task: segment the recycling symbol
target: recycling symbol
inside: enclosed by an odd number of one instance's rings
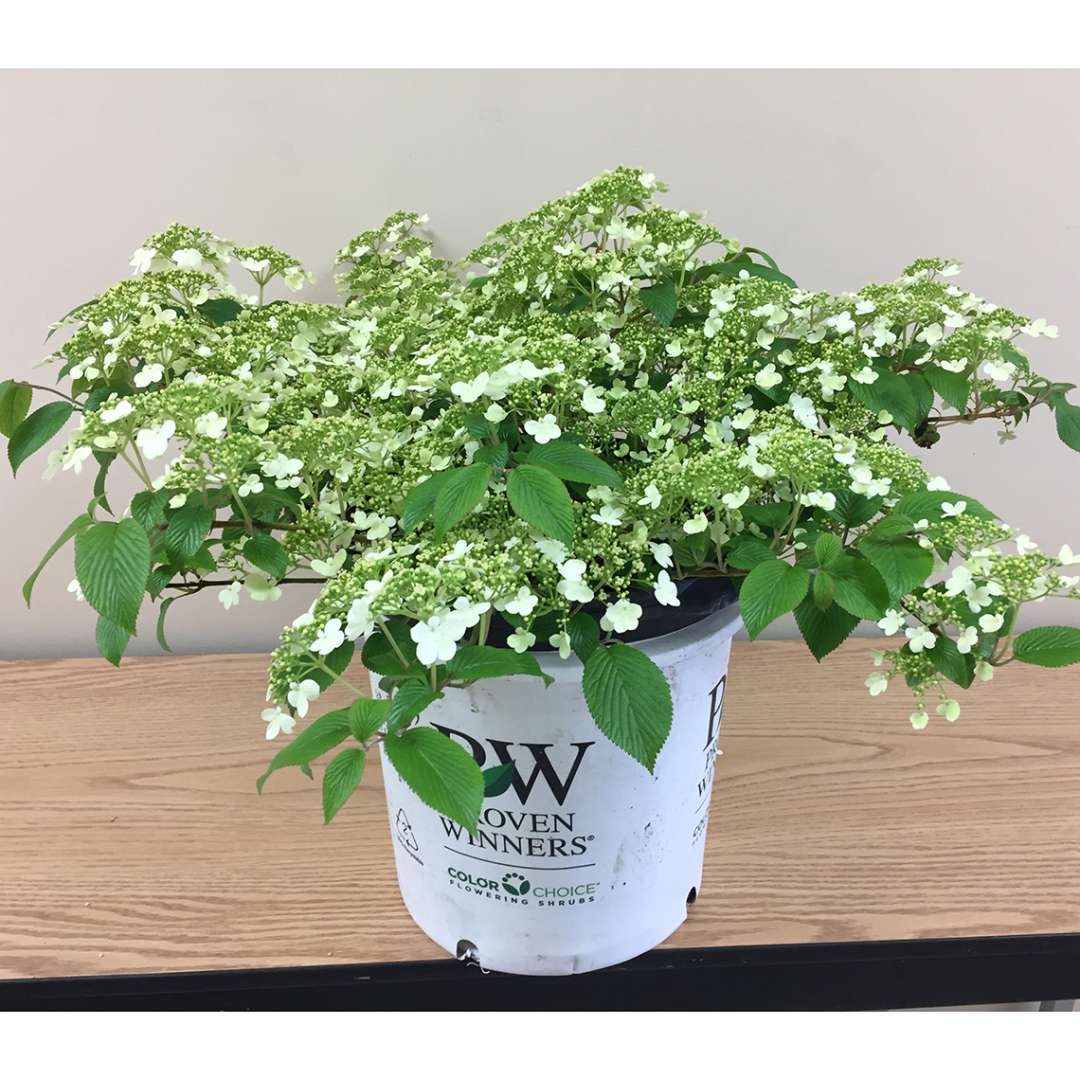
[[[506,892],[514,896],[523,896],[529,892],[530,888],[530,882],[522,875],[515,872],[508,872],[502,879],[502,885]]]
[[[419,846],[410,823],[403,808],[398,811],[395,822],[398,835],[404,844],[413,851],[419,851]]]

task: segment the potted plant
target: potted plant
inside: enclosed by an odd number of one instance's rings
[[[266,738],[293,735],[261,776],[321,760],[324,820],[332,819],[361,780],[368,754],[380,746],[402,893],[417,922],[444,947],[506,972],[567,973],[621,961],[656,944],[680,923],[698,884],[731,635],[741,619],[752,639],[787,611],[820,661],[866,619],[904,640],[878,652],[866,686],[877,695],[897,676],[914,692],[913,727],[959,714],[955,693],[1012,661],[1055,667],[1080,660],[1080,629],[1048,626],[1013,634],[1020,605],[1049,596],[1080,597],[1071,549],[1045,555],[972,496],[953,492],[898,443],[901,434],[928,448],[953,424],[995,419],[1005,440],[1039,406],[1051,408],[1062,441],[1080,451],[1080,414],[1063,385],[1035,375],[1018,343],[1057,329],[983,300],[955,284],[956,263],[922,258],[891,282],[837,295],[800,289],[763,251],[742,246],[693,214],[659,207],[654,176],[620,167],[496,230],[458,266],[434,258],[419,215],[399,212],[341,249],[341,305],[268,301],[265,288],[277,278],[298,289],[309,277],[294,259],[271,247],[242,248],[200,229],[173,225],[134,252],[134,275],[69,313],[52,330],[72,331],[51,357],[66,388],[31,412],[32,385],[11,379],[0,388],[0,423],[15,470],[71,421],[77,422],[46,471],[93,475],[92,500],[50,548],[42,564],[73,539],[76,595],[96,610],[99,651],[118,665],[147,599],[159,602],[158,637],[173,603],[211,587],[223,605],[279,602],[291,581],[322,581],[319,598],[284,629],[269,672]],[[118,462],[144,485],[127,508],[110,508],[105,481]],[[335,681],[354,692],[352,706],[318,715],[318,698]],[[376,698],[357,688],[348,667],[360,642]],[[237,267],[254,282],[239,289],[228,276]]]

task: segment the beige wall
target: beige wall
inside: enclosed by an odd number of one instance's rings
[[[332,257],[340,243],[399,207],[427,209],[442,252],[455,257],[490,227],[618,163],[640,164],[671,183],[671,204],[704,209],[722,229],[775,254],[802,285],[839,290],[893,277],[913,257],[939,254],[965,260],[967,286],[999,302],[1060,324],[1061,340],[1032,349],[1045,374],[1076,379],[1080,157],[1080,72],[30,72],[0,72],[2,153],[0,286],[6,329],[0,374],[27,377],[43,354],[46,324],[127,272],[127,258],[143,237],[175,219],[205,226],[241,242],[275,244],[297,255],[318,275],[315,299],[333,298]],[[17,483],[0,467],[0,657],[83,655],[93,651],[93,617],[64,592],[72,575],[70,549],[40,579],[33,613],[26,612],[17,589],[45,546],[87,502],[87,476],[38,482],[44,455],[24,467]],[[933,455],[934,468],[1054,550],[1065,540],[1080,550],[1080,457],[1057,442],[1049,415],[1040,415],[1017,443],[998,449],[993,430],[950,431]],[[273,610],[247,602],[227,614],[205,593],[170,612],[171,639],[178,651],[244,650],[271,646],[282,623],[308,604],[311,595],[298,590]],[[1080,623],[1080,612],[1047,604],[1039,620]],[[155,652],[152,621],[145,619],[136,651]]]

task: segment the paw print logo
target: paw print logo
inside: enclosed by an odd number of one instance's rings
[[[515,872],[505,874],[502,880],[502,885],[506,892],[514,896],[524,896],[530,891],[530,882],[522,875]]]

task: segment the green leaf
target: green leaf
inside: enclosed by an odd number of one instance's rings
[[[916,541],[900,536],[891,539],[881,538],[863,538],[858,546],[858,551],[870,562],[883,578],[892,599],[898,599],[925,581],[933,570],[934,561],[932,552],[922,548]]]
[[[196,310],[215,326],[221,326],[236,319],[244,310],[242,305],[235,300],[225,297],[210,299],[197,306]]]
[[[600,628],[595,618],[586,612],[580,611],[571,618],[567,625],[567,632],[570,638],[571,647],[578,658],[582,663],[586,662],[598,646],[600,638]]]
[[[75,540],[75,571],[84,595],[92,608],[131,633],[135,632],[135,625],[150,570],[150,546],[146,533],[135,520],[127,518],[117,522],[96,523],[77,533]]]
[[[401,519],[401,526],[404,531],[410,531],[429,518],[432,514],[439,491],[452,474],[454,469],[436,473],[409,491],[404,501]]]
[[[118,666],[131,637],[127,630],[104,616],[99,615],[96,626],[95,640],[99,653],[114,666]]]
[[[834,598],[834,591],[833,580],[827,572],[815,574],[812,579],[811,596],[813,602],[816,607],[823,611],[833,606]]]
[[[793,513],[793,505],[790,501],[759,504],[748,503],[741,508],[742,516],[756,524],[775,529],[785,526]]]
[[[667,739],[672,721],[672,700],[669,686],[662,672],[646,654],[629,645],[617,642],[596,648],[584,665],[583,690],[590,713],[599,728],[611,741],[652,772],[658,755]]]
[[[472,460],[476,463],[482,463],[490,465],[494,468],[504,468],[509,460],[509,449],[504,442],[497,445],[482,445],[475,453]]]
[[[482,771],[484,782],[484,798],[499,796],[508,790],[512,782],[514,763],[511,761],[491,767]]]
[[[1024,663],[1045,667],[1058,667],[1080,662],[1080,629],[1072,627],[1054,626],[1046,626],[1028,630],[1017,637],[1013,644],[1013,658]]]
[[[130,509],[131,515],[148,533],[165,522],[165,508],[171,496],[170,490],[164,489],[156,491],[143,491],[136,494],[131,500]]]
[[[940,397],[959,412],[965,411],[971,390],[970,378],[963,373],[948,371],[934,364],[928,364],[921,369],[923,375],[929,384]]]
[[[386,722],[387,732],[394,732],[410,723],[435,701],[441,699],[444,695],[422,680],[410,678],[400,683],[397,687],[391,700]]]
[[[94,519],[87,514],[80,514],[68,525],[48,549],[31,575],[27,578],[22,587],[22,594],[28,607],[30,606],[32,591],[38,578],[50,560],[67,542],[94,523]]]
[[[831,517],[847,527],[855,527],[865,523],[875,516],[883,506],[883,499],[879,497],[868,497],[843,488],[835,493],[836,504],[834,510],[826,512]]]
[[[834,603],[823,611],[808,595],[794,609],[795,618],[801,633],[811,652],[819,662],[847,639],[860,620]],[[818,574],[815,582],[826,575]]]
[[[10,438],[27,415],[33,394],[32,388],[27,384],[10,380],[0,381],[0,434]]]
[[[382,743],[384,754],[401,778],[422,801],[437,812],[459,823],[472,833],[475,829],[484,794],[484,779],[480,769],[470,754],[448,737],[430,727],[409,728],[399,736],[389,736]]]
[[[350,747],[337,754],[327,765],[323,778],[323,800],[324,824],[329,824],[334,817],[358,786],[363,774],[366,756],[363,749]]]
[[[663,326],[670,326],[677,309],[677,291],[672,281],[665,281],[640,290],[638,296],[642,303]]]
[[[540,677],[549,683],[553,680],[542,671],[535,657],[527,653],[518,653],[511,649],[484,645],[467,645],[459,649],[445,667],[446,677],[454,681],[468,681],[522,674]]]
[[[422,676],[426,671],[417,661],[415,644],[411,638],[408,624],[402,620],[387,620],[380,629],[366,638],[361,655],[361,660],[365,668],[381,675],[401,676],[414,671]],[[407,663],[403,666],[398,651],[404,656]],[[397,647],[396,652],[388,637],[387,633]]]
[[[165,530],[165,547],[174,556],[182,558],[191,557],[198,551],[209,532],[214,519],[214,510],[197,499],[190,499],[185,505],[172,512]]]
[[[910,431],[919,424],[926,414],[921,412],[921,403],[909,379],[893,372],[881,371],[873,383],[867,384],[848,378],[848,389],[852,396],[873,412],[887,410],[898,425]]]
[[[775,560],[776,556],[772,549],[762,541],[751,537],[743,537],[735,540],[725,555],[725,561],[727,565],[739,569],[751,570],[759,563]]]
[[[267,531],[259,531],[244,543],[243,554],[251,563],[277,580],[284,578],[288,565],[288,557],[282,544]]]
[[[14,476],[22,463],[56,435],[72,415],[73,406],[66,402],[60,401],[46,404],[33,412],[22,421],[11,435],[8,447],[8,455]]]
[[[1061,441],[1074,450],[1080,451],[1080,406],[1072,405],[1062,396],[1057,401],[1054,407],[1056,430]]]
[[[835,602],[852,614],[864,619],[877,620],[882,618],[890,600],[889,591],[880,574],[869,561],[848,555],[842,555],[831,564],[827,572],[832,579]]]
[[[744,261],[734,260],[709,264],[703,266],[694,271],[692,280],[697,281],[710,274],[720,274],[727,277],[738,278],[741,271],[745,271],[751,276],[782,283],[796,289],[796,283],[792,278],[770,266],[764,266],[748,260]]]
[[[623,486],[624,481],[618,472],[596,455],[566,438],[560,438],[535,447],[528,455],[528,463],[543,468],[563,480],[618,488]]]
[[[924,650],[924,655],[929,658],[938,672],[965,689],[970,687],[974,678],[975,658],[972,654],[961,654],[954,640],[941,633],[937,633],[935,643],[932,649]]]
[[[928,381],[918,371],[901,376],[911,393],[915,406],[915,411],[912,417],[912,428],[916,427],[926,419],[932,409],[934,401],[934,393]]]
[[[526,463],[509,472],[507,492],[511,506],[517,516],[547,535],[572,547],[574,519],[570,497],[562,481],[545,469]]]
[[[352,736],[362,743],[376,733],[386,720],[390,709],[391,701],[360,697],[356,699],[348,709],[348,721]]]
[[[274,772],[286,766],[304,766],[341,742],[350,735],[349,709],[343,708],[325,714],[313,722],[275,756],[262,776],[256,782],[257,790],[261,793],[265,781]]]
[[[810,585],[810,575],[804,567],[791,565],[778,559],[768,562],[761,562],[752,569],[742,584],[739,595],[739,601],[742,617],[751,640],[757,637],[766,626],[780,616],[792,610],[806,595]]]
[[[953,492],[923,490],[903,496],[892,510],[893,514],[905,516],[915,521],[926,519],[931,522],[944,520],[943,503],[955,504],[961,502],[966,504],[963,513],[985,520],[993,520],[996,516],[978,501],[968,496]]]
[[[94,450],[93,455],[99,467],[94,481],[93,494],[98,500],[100,506],[107,512],[111,514],[112,510],[107,498],[106,489],[107,476],[112,464],[116,460],[117,454]]]
[[[175,600],[181,598],[178,596],[173,596],[165,599],[160,606],[156,624],[156,637],[159,644],[162,649],[167,652],[172,652],[172,648],[168,645],[164,630],[167,611]]]
[[[479,463],[451,471],[437,493],[433,508],[433,516],[436,538],[440,537],[468,514],[483,498],[492,474],[491,465]]]
[[[820,533],[817,538],[814,547],[814,556],[820,566],[827,568],[831,561],[842,554],[843,548],[839,537],[832,533]]]

